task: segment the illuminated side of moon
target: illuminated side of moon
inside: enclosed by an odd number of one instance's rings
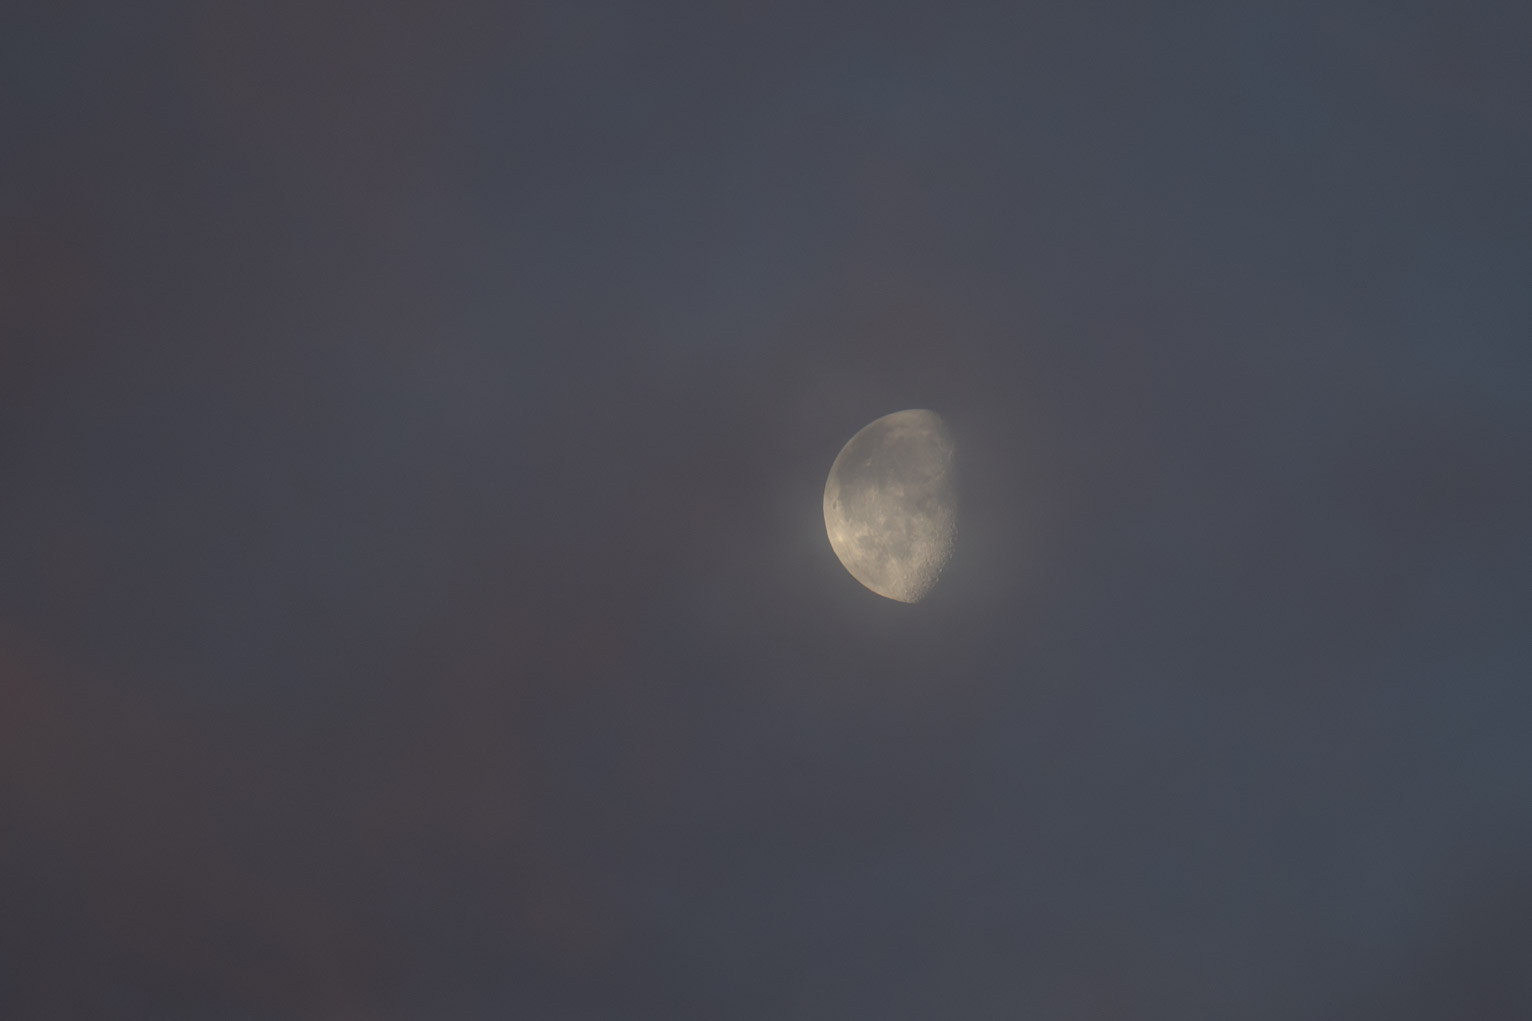
[[[830,544],[843,565],[862,584],[883,597],[916,604],[931,591],[951,557],[955,535],[957,503],[953,464],[954,444],[943,418],[931,410],[913,409],[886,415],[865,426],[846,443],[832,465],[825,487],[823,509]]]

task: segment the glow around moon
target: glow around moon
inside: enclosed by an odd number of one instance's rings
[[[860,583],[880,595],[907,603],[917,603],[931,591],[951,557],[955,535],[957,503],[953,471],[954,445],[944,420],[932,410],[914,409],[889,414],[868,424],[848,441],[834,461],[825,486],[823,509],[830,544],[841,562]]]

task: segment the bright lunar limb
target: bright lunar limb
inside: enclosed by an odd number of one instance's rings
[[[832,548],[846,569],[862,584],[883,597],[916,604],[932,590],[953,552],[957,506],[953,465],[954,445],[944,420],[934,411],[915,409],[889,414],[865,426],[846,443],[832,465],[825,487],[823,507],[827,532]]]

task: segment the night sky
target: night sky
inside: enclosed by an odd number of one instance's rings
[[[1482,2],[604,3],[21,3],[0,14],[0,1016],[7,1021],[916,1021],[1525,1020],[1532,1012],[1532,7]],[[905,606],[862,589],[830,551],[819,503],[833,457],[872,418],[918,406],[941,412],[958,442],[964,507],[955,559],[927,601]]]

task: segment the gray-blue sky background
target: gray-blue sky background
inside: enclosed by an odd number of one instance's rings
[[[1532,126],[1528,15],[1490,4],[364,4],[314,1],[253,6],[21,3],[0,29],[0,1009],[5,1018],[319,1019],[1523,1018],[1532,1007],[1532,630]],[[820,487],[839,446],[873,417],[923,405],[947,417],[962,450],[966,504],[957,559],[932,598],[914,608],[873,597],[834,561],[820,521]]]

